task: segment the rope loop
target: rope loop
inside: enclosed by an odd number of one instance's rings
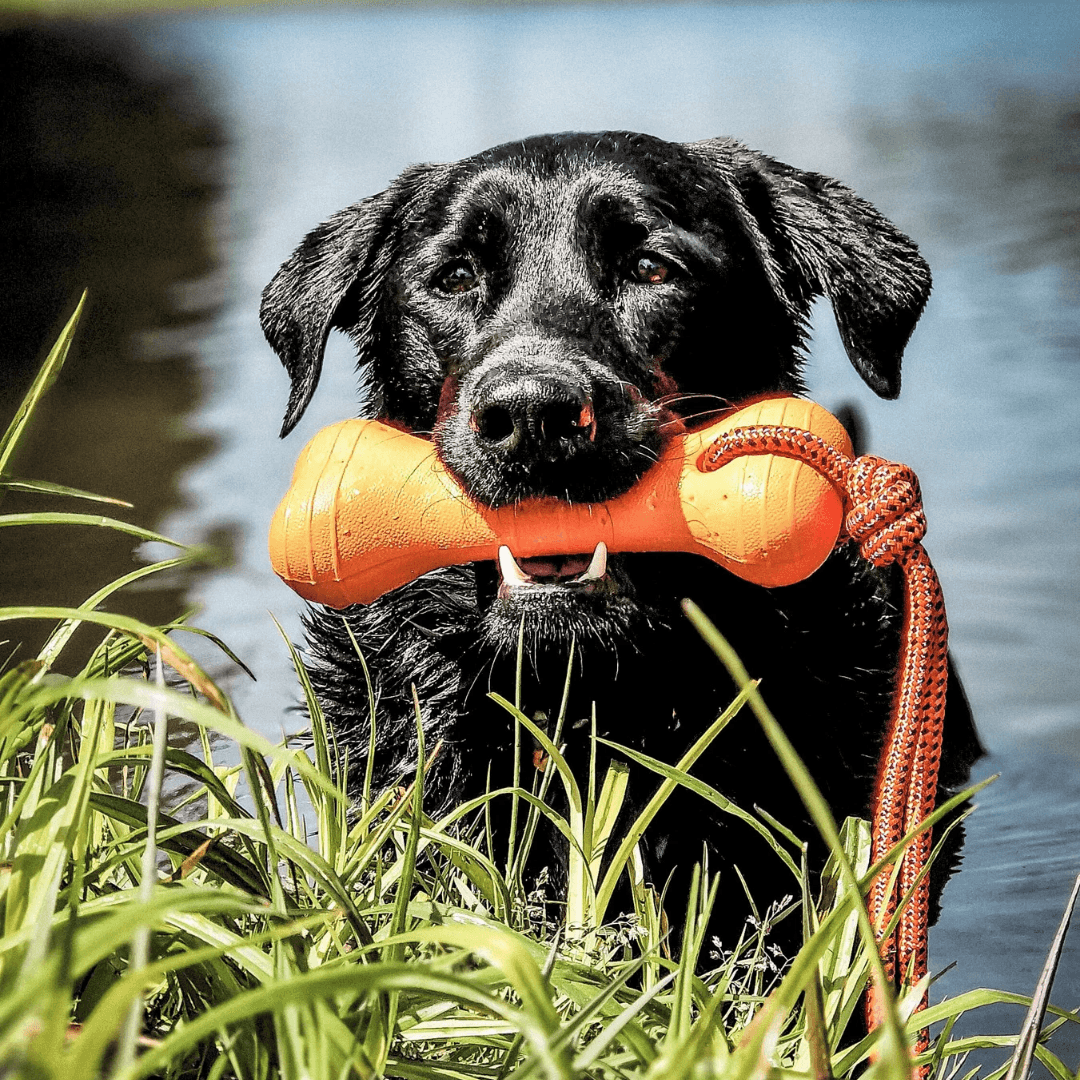
[[[845,533],[858,544],[861,555],[878,567],[895,561],[921,541],[927,528],[918,479],[908,466],[870,455],[864,455],[851,462],[844,484],[845,512]]]

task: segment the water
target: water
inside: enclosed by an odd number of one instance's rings
[[[944,916],[932,936],[932,967],[955,963],[931,995],[989,986],[1030,993],[1080,859],[1079,439],[1080,231],[1080,7],[1054,4],[793,4],[486,7],[269,8],[141,20],[130,29],[150,57],[189,80],[188,105],[213,118],[225,138],[213,157],[222,192],[210,206],[213,305],[184,340],[198,392],[176,404],[169,384],[132,378],[109,387],[166,426],[173,407],[202,454],[174,463],[159,487],[174,494],[152,509],[152,523],[184,540],[226,536],[236,557],[233,565],[186,582],[189,595],[205,606],[199,622],[225,638],[256,672],[259,682],[229,681],[246,721],[273,735],[299,723],[285,708],[296,699],[284,649],[267,611],[297,635],[297,600],[269,573],[265,529],[299,448],[316,429],[350,413],[355,396],[351,357],[342,339],[332,342],[319,391],[295,435],[276,440],[288,383],[257,327],[258,293],[305,231],[335,210],[381,188],[410,161],[456,158],[522,135],[565,129],[631,128],[675,140],[729,134],[784,160],[840,177],[918,240],[935,273],[935,294],[906,354],[904,395],[894,404],[875,400],[849,368],[827,310],[819,311],[810,386],[826,406],[853,399],[867,412],[874,451],[913,465],[922,480],[931,527],[928,546],[946,588],[955,652],[989,752],[977,775],[1002,772],[970,823],[965,866],[946,891]],[[1068,1008],[1080,1004],[1080,931],[1064,955],[1054,999]],[[975,1026],[1016,1030],[1020,1011],[1007,1010]],[[1058,1045],[1071,1066],[1080,1058],[1080,1039]]]
[[[172,71],[150,71],[138,48],[115,30],[6,28],[0,23],[0,171],[3,177],[0,225],[0,320],[4,339],[0,411],[6,421],[29,385],[41,357],[87,284],[92,290],[74,358],[46,399],[14,465],[14,472],[106,494],[135,504],[129,519],[150,529],[186,504],[177,477],[215,446],[211,430],[196,431],[186,418],[204,402],[205,388],[194,359],[197,339],[214,309],[213,274],[218,265],[206,228],[206,216],[217,191],[219,132],[206,109],[176,107],[182,84]],[[133,569],[130,538],[101,529],[4,529],[0,541],[0,603],[76,606],[104,583]],[[184,605],[185,580],[174,576],[113,599],[113,608],[157,623],[175,618]],[[7,494],[4,512],[51,510],[92,512],[94,504]],[[48,624],[4,624],[2,634],[32,655],[49,629]],[[85,652],[96,640],[92,632],[79,631],[73,644]]]

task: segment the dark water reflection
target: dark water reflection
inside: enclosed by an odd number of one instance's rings
[[[494,143],[546,130],[629,128],[677,139],[728,133],[787,161],[845,179],[918,240],[935,271],[935,295],[907,353],[904,393],[897,404],[874,401],[850,370],[827,312],[818,317],[810,386],[826,406],[853,399],[866,410],[876,451],[913,465],[922,479],[931,525],[929,548],[945,582],[955,649],[990,755],[979,773],[1003,772],[970,824],[966,866],[946,892],[946,912],[931,941],[934,967],[958,962],[932,992],[953,994],[981,984],[1029,993],[1080,859],[1080,444],[1078,430],[1080,231],[1080,67],[1080,8],[1071,4],[913,3],[465,8],[266,8],[141,22],[131,29],[156,62],[193,80],[224,131],[224,190],[215,206],[213,239],[226,268],[211,296],[220,307],[195,338],[197,368],[144,366],[126,418],[164,431],[175,416],[217,444],[206,458],[172,456],[158,487],[136,493],[146,518],[189,540],[234,527],[237,565],[198,580],[191,593],[207,606],[201,622],[225,638],[255,668],[260,683],[234,687],[242,715],[270,735],[296,722],[283,711],[294,695],[284,650],[266,614],[269,607],[295,635],[297,603],[268,571],[265,527],[303,440],[353,409],[354,377],[347,345],[332,341],[322,385],[297,434],[276,442],[287,385],[257,326],[258,292],[305,231],[337,208],[379,189],[410,161],[456,158]],[[1075,933],[1059,971],[1056,1001],[1080,1005],[1080,933]],[[178,257],[177,279],[202,274],[189,259],[206,248],[161,236]],[[1014,1031],[1021,1018],[1008,1012],[970,1026]],[[1080,1059],[1080,1041],[1070,1034],[1058,1047],[1072,1066]],[[122,435],[104,418],[96,429],[103,443]],[[183,504],[177,502],[173,469],[182,468]],[[87,476],[55,478],[105,485],[87,466]],[[72,441],[73,455],[86,450],[86,433]],[[143,325],[164,325],[160,310]]]
[[[0,288],[4,349],[0,412],[6,422],[31,381],[44,352],[84,287],[92,294],[73,357],[42,407],[17,463],[19,472],[133,502],[132,520],[151,528],[185,503],[178,487],[183,473],[210,452],[216,440],[184,421],[205,397],[192,343],[212,312],[218,290],[206,288],[216,262],[207,222],[216,181],[220,134],[175,75],[152,70],[140,48],[122,32],[42,23],[0,28],[0,175],[4,175],[0,225]],[[0,604],[77,605],[102,584],[133,568],[130,538],[104,530],[37,527],[0,536]],[[155,622],[173,618],[185,604],[186,581],[174,578],[112,601],[113,607]],[[93,504],[12,493],[5,501],[5,511],[88,510]],[[8,624],[4,631],[30,655],[49,630],[48,624]]]

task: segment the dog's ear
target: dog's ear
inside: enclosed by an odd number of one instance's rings
[[[798,317],[805,318],[813,294],[829,299],[849,359],[866,383],[880,396],[894,399],[900,391],[902,353],[927,301],[931,287],[931,273],[915,244],[872,206],[837,181],[816,173],[801,171],[750,150],[732,140],[711,140],[691,145],[690,149],[710,160],[724,175],[734,192],[737,209],[748,216],[747,227],[778,293]]]
[[[370,287],[364,292],[375,293],[385,270],[377,254],[387,248],[392,225],[391,200],[385,191],[338,212],[309,233],[263,291],[260,314],[264,335],[279,357],[290,378],[292,387],[280,436],[286,436],[301,418],[319,381],[326,342],[331,328],[343,325],[338,315],[345,299],[362,275]],[[367,311],[369,321],[375,312]]]
[[[319,381],[327,338],[332,328],[345,329],[355,342],[359,367],[371,359],[376,347],[375,323],[386,277],[396,251],[402,208],[430,167],[414,165],[388,189],[340,211],[311,231],[264,289],[260,314],[264,334],[291,378],[290,395],[280,436],[286,436],[301,418]]]

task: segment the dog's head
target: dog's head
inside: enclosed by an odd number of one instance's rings
[[[442,459],[476,500],[495,507],[539,495],[594,502],[619,494],[639,479],[654,459],[664,436],[692,414],[769,392],[798,392],[808,313],[815,296],[829,298],[849,357],[865,381],[884,398],[899,392],[901,354],[930,292],[930,274],[913,243],[864,201],[832,179],[793,169],[726,139],[679,145],[632,133],[545,136],[503,146],[453,164],[413,166],[386,190],[340,212],[311,233],[265,289],[262,311],[264,331],[293,380],[283,435],[297,423],[316,388],[328,332],[337,327],[353,337],[366,390],[364,411],[430,434]],[[523,613],[569,632],[635,619],[634,585],[598,552],[567,552],[564,559],[503,560],[491,590],[492,609],[514,634]]]

